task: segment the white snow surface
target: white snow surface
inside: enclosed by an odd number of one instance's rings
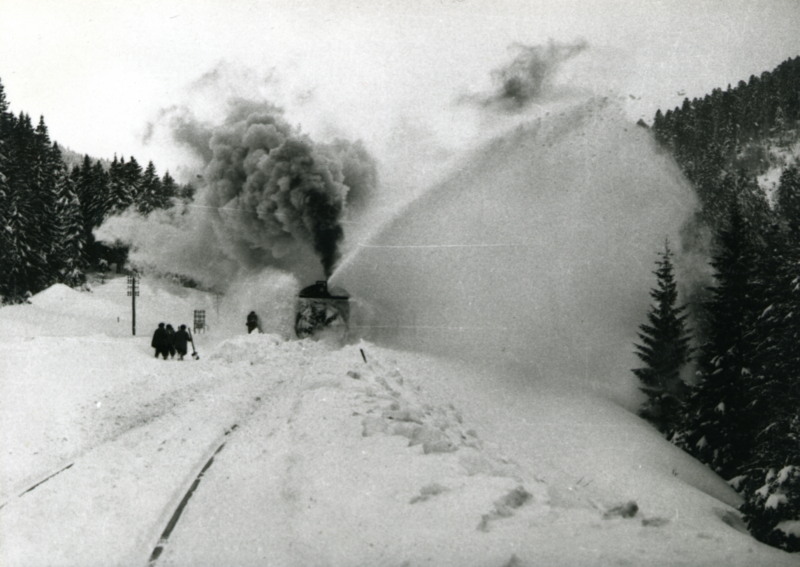
[[[125,294],[125,278],[115,278],[87,293],[56,285],[34,297],[31,304],[0,308],[0,566],[272,565],[279,566],[418,566],[797,565],[799,558],[760,544],[745,533],[734,509],[739,499],[722,480],[670,444],[636,416],[579,381],[538,382],[506,370],[359,342],[342,346],[310,341],[288,340],[279,333],[244,334],[245,310],[228,312],[222,303],[201,293],[143,279],[137,305],[137,336],[131,336],[130,299]],[[210,331],[194,336],[200,360],[154,360],[149,337],[158,322],[189,323],[194,308],[206,308]],[[173,526],[174,513],[195,482],[199,481]]]
[[[776,529],[779,530],[788,535],[791,535],[796,537],[800,537],[800,521],[784,521],[777,524]]]

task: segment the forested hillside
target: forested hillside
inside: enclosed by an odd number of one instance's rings
[[[775,218],[767,208],[767,195],[759,189],[757,178],[775,167],[787,172],[783,190],[778,189],[775,206],[783,219],[795,216],[797,204],[792,203],[792,183],[796,183],[797,173],[798,125],[800,121],[800,56],[786,61],[772,71],[740,81],[736,87],[728,86],[726,90],[716,89],[701,99],[685,99],[681,107],[655,114],[653,130],[658,141],[672,152],[687,177],[694,185],[702,202],[704,219],[718,227],[727,214],[727,206],[734,195],[753,221],[768,222]]]
[[[800,56],[733,88],[717,89],[703,99],[685,100],[682,107],[656,114],[653,129],[657,140],[672,153],[699,195],[701,208],[693,226],[712,233],[713,285],[689,298],[696,325],[691,330],[675,293],[669,247],[658,260],[657,284],[652,293],[655,304],[640,332],[641,344],[635,346],[644,366],[636,370],[648,399],[640,412],[674,442],[718,472],[740,491],[746,500],[742,510],[751,532],[760,540],[793,551],[800,551],[800,362],[800,175],[798,171],[800,108]],[[691,333],[696,339],[696,384],[685,384],[680,377],[680,368],[686,366],[686,337]]]
[[[143,169],[133,156],[126,160],[115,156],[111,164],[85,156],[79,165],[67,166],[57,142],[51,141],[43,116],[34,127],[30,116],[21,111],[18,115],[11,114],[2,83],[0,83],[0,297],[3,303],[15,303],[57,282],[75,286],[84,282],[86,270],[124,263],[126,252],[125,248],[113,249],[95,242],[92,232],[109,216],[131,207],[143,214],[172,206],[176,199],[191,199],[192,187],[178,185],[168,172],[159,176],[152,161]]]

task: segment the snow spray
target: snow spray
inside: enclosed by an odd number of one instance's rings
[[[637,389],[629,369],[637,365],[632,348],[637,328],[647,313],[654,261],[668,236],[673,248],[681,252],[680,228],[696,207],[694,194],[668,156],[658,152],[648,130],[628,121],[619,108],[604,98],[593,98],[566,111],[524,124],[489,142],[463,159],[461,167],[448,179],[433,187],[401,211],[370,239],[362,242],[335,272],[331,281],[348,289],[352,298],[351,333],[388,345],[443,354],[494,365],[523,367],[532,380],[573,378],[611,387],[616,398],[631,404]]]
[[[514,43],[508,48],[517,55],[509,63],[494,70],[491,74],[496,87],[494,92],[488,95],[467,95],[461,98],[461,102],[476,103],[481,106],[511,113],[519,112],[549,95],[553,80],[562,65],[588,48],[588,43],[584,40],[579,40],[569,43],[561,43],[550,40],[547,45],[528,45]]]

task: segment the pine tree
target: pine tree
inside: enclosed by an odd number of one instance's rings
[[[123,182],[125,189],[124,198],[120,199],[117,208],[119,210],[124,210],[129,207],[138,203],[141,198],[142,192],[142,169],[135,158],[131,156],[126,164],[125,162],[122,168]]]
[[[58,281],[69,286],[77,286],[85,281],[84,269],[85,265],[85,236],[80,203],[74,188],[73,179],[68,175],[57,144],[54,144],[53,155],[57,160],[58,166],[56,179],[56,200],[54,208],[53,226],[51,232],[53,236],[50,265],[57,275]]]
[[[757,348],[754,378],[751,382],[748,396],[753,406],[753,413],[760,418],[756,425],[756,442],[750,459],[743,471],[745,504],[741,508],[751,533],[761,541],[792,551],[800,551],[800,540],[780,530],[781,521],[800,521],[800,416],[797,412],[800,402],[800,322],[796,315],[800,310],[800,248],[796,231],[785,233],[774,229],[767,235],[770,247],[760,262],[759,288],[766,300],[756,325]]]
[[[8,107],[2,85],[0,83],[0,303],[17,302],[26,290],[24,282],[24,274],[21,270],[23,263],[22,259],[26,254],[25,243],[20,241],[22,230],[22,218],[25,212],[25,203],[19,203],[19,194],[12,189],[13,142],[11,134],[16,125],[16,117],[7,112]]]
[[[97,160],[87,169],[84,168],[85,180],[86,184],[83,190],[88,193],[85,197],[85,221],[89,228],[89,232],[100,226],[110,213],[113,205],[113,200],[110,195],[112,190],[110,176],[103,168],[102,164]],[[82,203],[84,202],[84,195],[78,195]]]
[[[108,213],[107,207],[110,206],[109,191],[109,177],[99,161],[93,162],[88,156],[84,156],[82,166],[74,168],[71,176],[74,181],[74,188],[80,204],[83,223],[85,259],[88,265],[97,265],[104,256],[104,248],[95,242],[93,230],[101,225]]]
[[[790,552],[800,551],[800,539],[789,526],[800,521],[800,461],[794,460],[793,464],[768,469],[763,477],[763,484],[748,494],[745,502],[741,507],[749,530],[754,537],[763,542]],[[800,419],[796,415],[792,422],[790,439],[796,444],[800,442]],[[782,527],[787,526],[786,532]]]
[[[104,207],[107,214],[119,214],[133,205],[137,205],[142,193],[142,170],[133,156],[126,162],[124,158],[115,156],[108,171],[109,186]]]
[[[124,177],[124,168],[125,164],[124,157],[119,158],[115,155],[108,171],[108,189],[104,195],[105,198],[101,208],[104,212],[104,216],[120,212],[126,208],[132,201],[132,197],[128,192]]]
[[[8,111],[9,105],[5,93],[5,88],[0,80],[0,116],[5,115]],[[0,130],[0,137],[4,133]]]
[[[749,222],[751,234],[768,230],[774,220],[775,216],[767,200],[766,195],[757,182],[756,176],[740,171],[732,180],[733,194],[742,215]]]
[[[60,281],[60,269],[56,258],[63,243],[59,239],[55,228],[62,222],[57,209],[59,180],[65,173],[61,152],[57,145],[52,143],[43,117],[41,117],[34,132],[35,150],[33,161],[33,176],[30,195],[35,211],[31,220],[33,225],[29,230],[37,239],[35,246],[39,263],[36,267],[35,278],[32,282],[32,289],[40,290]]]
[[[734,201],[728,226],[718,234],[718,252],[712,261],[716,285],[710,289],[711,299],[704,306],[707,319],[706,340],[700,349],[699,364],[700,381],[692,391],[687,401],[687,410],[682,431],[675,441],[703,462],[708,464],[724,478],[731,478],[739,474],[752,455],[755,442],[757,420],[749,397],[755,353],[754,323],[759,313],[754,266],[756,255],[750,232],[738,205]]]
[[[146,215],[158,208],[165,208],[166,202],[163,193],[163,185],[156,172],[154,164],[150,160],[141,180],[141,192],[137,204],[137,209],[139,213]]]
[[[669,247],[669,243],[665,242],[664,250],[656,264],[659,268],[653,272],[657,279],[657,287],[650,292],[654,302],[647,316],[648,323],[640,325],[639,337],[642,344],[635,344],[636,354],[645,365],[632,371],[642,383],[641,389],[648,398],[638,413],[652,423],[664,434],[669,434],[677,427],[686,386],[681,377],[681,369],[689,362],[691,353],[690,338],[686,328],[685,306],[677,306],[678,293],[672,260],[673,254]]]
[[[795,165],[790,165],[782,173],[780,178],[776,198],[777,196],[776,208],[778,213],[785,222],[795,231],[800,230],[800,169]]]
[[[48,253],[50,242],[47,220],[52,212],[54,179],[52,169],[50,141],[43,119],[34,130],[29,115],[20,112],[19,117],[13,121],[6,144],[8,151],[6,167],[9,196],[8,205],[7,242],[12,248],[5,257],[8,262],[7,271],[6,300],[19,301],[25,293],[35,293],[53,282],[48,263]]]
[[[14,276],[10,273],[18,263],[18,253],[15,239],[16,233],[14,226],[17,213],[9,178],[10,174],[9,167],[11,160],[11,133],[14,127],[15,117],[8,110],[9,106],[6,99],[4,87],[0,81],[0,303],[6,303],[15,293]]]
[[[59,280],[52,255],[57,242],[53,230],[56,220],[57,180],[63,164],[59,150],[51,143],[44,118],[40,116],[38,125],[34,129],[29,116],[21,112],[16,118],[4,110],[0,115],[0,127],[2,131],[2,181],[0,201],[0,249],[0,289],[5,301],[20,301],[29,293],[35,293]],[[0,106],[7,109],[7,103],[3,100]]]
[[[168,171],[164,175],[161,180],[162,193],[164,201],[164,208],[168,208],[171,205],[174,198],[178,197],[179,189],[177,184]]]
[[[26,223],[25,219],[32,214],[27,202],[20,200],[16,194],[9,192],[0,204],[2,211],[2,234],[0,238],[0,294],[4,303],[16,303],[22,300],[28,292],[32,292],[30,286],[27,267],[29,258],[35,253],[23,236]]]

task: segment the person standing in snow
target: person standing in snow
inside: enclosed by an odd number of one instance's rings
[[[259,323],[257,314],[253,310],[247,315],[246,326],[248,330],[248,334],[253,333],[251,332],[259,327]]]
[[[166,361],[169,351],[169,345],[168,343],[169,339],[165,328],[165,324],[162,321],[158,326],[153,335],[151,345],[155,350],[155,358],[158,358],[161,354]]]
[[[179,360],[183,360],[183,359],[187,352],[188,342],[192,339],[187,329],[186,325],[182,324],[179,329],[175,334],[174,342],[175,348],[179,357]]]
[[[174,358],[176,352],[175,343],[175,328],[170,324],[166,324],[167,346],[170,358]]]

